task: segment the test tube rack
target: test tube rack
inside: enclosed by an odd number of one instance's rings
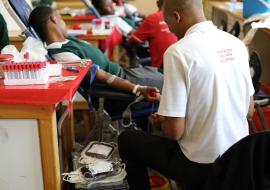
[[[5,63],[2,67],[2,69],[4,73],[4,84],[7,85],[23,85],[42,84],[46,84],[48,81],[49,77],[46,71],[46,62],[8,62],[10,63]]]

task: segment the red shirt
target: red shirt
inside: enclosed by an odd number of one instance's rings
[[[136,30],[132,35],[132,38],[138,42],[143,43],[141,42],[148,41],[149,43],[150,52],[151,60],[151,65],[155,67],[159,67],[162,65],[163,61],[163,55],[168,47],[177,41],[177,37],[174,34],[170,32],[168,26],[165,22],[164,20],[162,11],[159,11],[147,17],[143,22]]]

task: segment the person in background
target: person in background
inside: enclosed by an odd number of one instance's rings
[[[162,68],[163,66],[163,55],[168,47],[173,44],[177,41],[177,37],[172,33],[169,30],[168,26],[165,21],[164,21],[162,8],[163,0],[157,0],[157,5],[159,9],[158,12],[155,13],[145,18],[141,25],[134,31],[132,33],[128,41],[127,42],[127,46],[129,46],[147,41],[149,42],[149,46],[151,59],[151,66]]]
[[[53,57],[57,61],[75,61],[83,59],[90,59],[99,66],[95,79],[97,81],[108,84],[110,86],[116,89],[121,90],[128,92],[131,92],[137,95],[142,94],[149,99],[155,100],[155,98],[151,98],[148,94],[149,90],[160,91],[154,87],[148,87],[151,85],[156,86],[155,83],[161,88],[163,80],[163,75],[157,73],[153,70],[145,70],[146,74],[153,73],[158,75],[157,81],[146,80],[134,77],[133,79],[126,74],[119,64],[110,62],[106,56],[97,48],[86,41],[80,40],[74,37],[68,37],[65,23],[59,14],[55,10],[50,7],[36,7],[31,13],[29,17],[29,24],[36,32],[40,36],[41,40],[47,44],[47,48],[49,55]],[[82,85],[86,92],[90,86],[87,82],[89,81],[87,77],[84,84]],[[136,84],[147,85],[149,86],[146,88]],[[139,68],[140,71],[145,69],[143,68]],[[130,69],[128,73],[133,73]],[[131,79],[129,81],[123,79]]]
[[[164,137],[148,134],[138,131],[125,131],[118,137],[118,144],[120,156],[126,165],[127,179],[131,190],[150,190],[150,186],[147,167],[151,168],[187,187],[190,190],[202,190],[212,170],[212,163],[234,144],[249,134],[247,120],[252,118],[254,110],[253,95],[254,91],[249,70],[249,58],[247,49],[241,40],[230,34],[218,29],[211,21],[207,21],[204,14],[202,0],[166,0],[163,7],[164,17],[170,29],[180,40],[168,48],[164,55],[164,83],[158,112],[154,123],[160,123]]]
[[[1,13],[0,14],[0,50],[1,52],[2,48],[9,44],[9,39],[8,34],[7,25]]]
[[[92,0],[92,3],[102,16],[107,15],[114,15],[115,13],[115,8],[112,0]]]
[[[127,1],[117,0],[113,0],[113,2],[117,5],[115,6],[120,7],[120,10],[121,10],[121,6],[123,8],[122,11],[122,12],[120,11],[120,13],[124,14],[124,15],[132,20],[136,23],[138,23],[142,21],[145,17],[145,15],[140,14],[138,10],[135,6],[131,4],[126,2]]]
[[[125,17],[126,16],[121,16],[115,15],[115,10],[114,5],[112,0],[92,0],[92,3],[94,6],[99,12],[102,17],[102,19],[111,21],[112,23],[120,29],[123,34],[124,37],[127,37],[134,28],[136,28],[136,23],[131,20]]]

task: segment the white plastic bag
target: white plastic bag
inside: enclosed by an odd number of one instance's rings
[[[28,53],[29,55],[25,61],[45,61],[47,60],[46,56],[48,52],[44,47],[43,43],[39,40],[36,39],[32,37],[28,37],[23,44],[23,47],[20,53],[22,58],[24,55]]]
[[[18,62],[23,61],[23,57],[21,57],[21,55],[17,49],[14,45],[8,45],[6,46],[2,49],[1,54],[12,54],[14,56],[13,61]]]

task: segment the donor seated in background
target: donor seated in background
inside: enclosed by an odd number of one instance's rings
[[[116,15],[116,13],[113,2],[112,0],[92,0],[92,2],[95,7],[99,12],[102,17],[102,19],[109,20],[116,26],[119,28],[125,37],[135,28],[136,28],[136,23],[132,20],[124,16],[120,16]]]
[[[134,31],[132,33],[130,37],[127,42],[127,46],[131,46],[135,44],[141,44],[145,42],[149,42],[149,47],[151,59],[151,66],[161,68],[163,68],[163,56],[168,47],[177,42],[177,38],[174,34],[169,31],[169,28],[163,17],[162,5],[164,0],[157,0],[157,6],[159,10],[145,18],[144,20],[138,28]]]

